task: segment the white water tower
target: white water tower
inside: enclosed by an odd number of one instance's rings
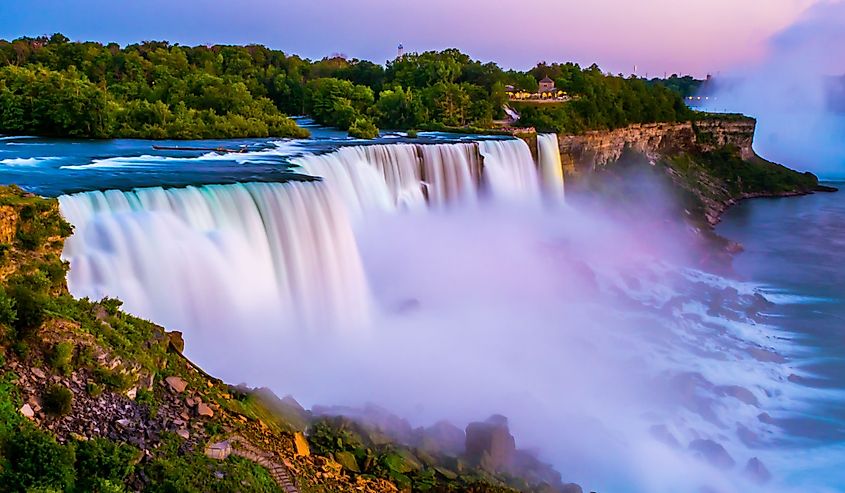
[[[397,58],[401,58],[404,56],[405,52],[405,50],[403,44],[400,43],[398,46],[397,51]]]

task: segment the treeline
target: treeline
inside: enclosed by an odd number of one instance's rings
[[[534,127],[539,131],[577,134],[588,130],[605,129],[614,129],[637,123],[689,121],[694,114],[685,104],[679,93],[662,84],[656,84],[633,76],[628,78],[603,74],[596,64],[584,69],[573,63],[559,64],[541,64],[530,71],[534,77],[540,77],[544,74],[555,80],[557,87],[567,92],[572,99],[563,103],[542,103],[526,102],[515,104],[521,115],[518,125]]]
[[[613,127],[639,121],[664,121],[687,118],[682,99],[669,88],[639,80],[605,76],[595,65],[585,69],[573,64],[541,64],[527,72],[505,71],[493,63],[481,63],[454,49],[405,55],[382,66],[365,60],[349,60],[338,56],[312,61],[257,45],[184,47],[163,42],[147,42],[121,47],[116,44],[78,43],[58,34],[48,37],[0,41],[0,133],[82,137],[207,138],[284,136],[299,137],[308,134],[285,115],[310,115],[320,124],[338,127],[360,137],[375,137],[381,129],[420,129],[491,128],[495,119],[503,118],[507,85],[536,92],[538,80],[548,75],[574,98],[569,104],[525,108],[521,124],[544,130],[573,131]]]

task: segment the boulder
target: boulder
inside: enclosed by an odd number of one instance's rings
[[[224,460],[231,455],[232,449],[230,444],[227,440],[222,442],[218,442],[210,445],[205,449],[205,455],[210,458],[218,460]]]
[[[764,464],[756,457],[755,457],[748,460],[744,472],[745,476],[751,480],[761,485],[771,481],[771,474]]]
[[[38,368],[32,368],[31,371],[33,375],[34,376],[39,379],[42,380],[46,378],[46,375],[44,371]]]
[[[34,419],[35,415],[35,412],[29,404],[24,404],[19,410],[22,415],[28,419]]]
[[[177,376],[170,376],[165,379],[166,383],[173,392],[180,393],[184,392],[187,387],[187,383],[181,378]]]
[[[295,451],[296,456],[306,457],[310,456],[310,448],[307,440],[301,432],[297,432],[293,434]]]
[[[502,470],[511,464],[515,451],[515,439],[509,432],[507,420],[504,416],[495,415],[484,422],[474,422],[469,424],[466,429],[465,451],[468,459],[477,464],[481,464],[494,472]]]
[[[207,404],[200,402],[197,406],[197,414],[202,417],[209,417],[209,418],[214,416],[214,411]]]
[[[722,469],[729,469],[734,467],[735,461],[729,454],[722,445],[712,440],[699,439],[691,441],[689,447],[697,456],[705,460],[713,466]]]
[[[182,332],[176,331],[166,333],[168,338],[170,346],[176,351],[180,353],[184,351],[185,344]]]
[[[339,452],[335,452],[334,455],[335,460],[347,470],[353,472],[361,472],[355,457],[351,452],[345,451],[341,451]]]

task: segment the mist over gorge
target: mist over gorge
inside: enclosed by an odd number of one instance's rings
[[[789,351],[757,317],[762,309],[752,287],[698,271],[699,237],[688,233],[666,184],[646,175],[631,175],[628,186],[645,190],[631,198],[652,203],[631,216],[593,202],[588,209],[564,203],[562,175],[541,170],[560,168],[556,137],[540,136],[538,167],[522,140],[497,140],[468,144],[346,146],[333,153],[297,158],[296,163],[307,173],[325,178],[322,182],[211,186],[183,189],[92,192],[60,197],[63,213],[77,227],[63,254],[71,263],[69,288],[76,297],[118,296],[130,312],[185,332],[187,353],[204,368],[228,380],[273,388],[279,395],[292,394],[304,404],[379,405],[423,427],[447,418],[460,426],[487,414],[505,414],[521,446],[534,448],[566,477],[602,490],[672,491],[698,484],[715,484],[724,491],[750,491],[756,483],[741,476],[745,462],[760,456],[765,464],[778,460],[742,441],[750,435],[765,444],[779,434],[757,418],[758,413],[786,410],[802,399],[802,391],[787,381],[789,369],[759,355]],[[708,461],[718,461],[727,456],[736,472],[715,473]],[[669,460],[677,474],[665,474]]]
[[[542,0],[527,9],[470,0],[444,11],[431,5],[322,4],[254,9],[203,4],[187,24],[182,17],[196,0],[134,5],[111,19],[112,6],[84,9],[87,28],[63,6],[0,5],[0,110],[0,492],[174,493],[845,493],[845,269],[845,202],[837,189],[844,168],[845,67],[837,56],[843,34],[843,1],[775,0],[758,7],[720,0],[681,3],[600,1],[601,23],[575,26],[589,10],[570,1]],[[311,8],[337,20],[301,24],[322,41],[295,54],[294,19]],[[134,28],[173,37],[120,45]],[[284,44],[260,46],[260,26],[270,21]],[[366,44],[388,57],[365,61],[343,53]],[[490,61],[474,50],[484,43],[504,49]],[[462,48],[450,47],[469,33],[485,34]],[[651,77],[658,70],[693,70],[694,74]],[[232,32],[250,38],[241,45],[225,44]],[[312,60],[305,57],[332,44],[331,55]],[[583,44],[558,41],[590,31]],[[46,34],[20,28],[55,24]],[[197,21],[225,19],[225,30]],[[530,68],[508,66],[516,53]],[[140,20],[154,13],[156,31]],[[717,70],[739,61],[741,70]],[[101,39],[113,27],[121,36]]]
[[[704,107],[711,110],[740,112],[756,117],[758,121],[756,148],[765,157],[774,161],[799,165],[832,179],[841,179],[845,174],[841,165],[845,159],[845,148],[842,137],[845,133],[845,116],[841,102],[845,63],[839,55],[845,47],[845,4],[839,1],[823,1],[810,6],[797,21],[770,39],[765,57],[760,61],[717,75],[707,94],[715,98]]]

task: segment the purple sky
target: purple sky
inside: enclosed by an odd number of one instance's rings
[[[479,59],[495,61],[505,67],[528,68],[540,60],[594,62],[613,72],[631,73],[637,65],[639,74],[692,73],[697,76],[729,69],[755,60],[764,54],[769,37],[792,23],[804,10],[820,0],[535,0],[528,2],[505,0],[179,0],[1,0],[0,5],[0,37],[8,39],[24,35],[37,35],[60,31],[76,40],[132,42],[148,39],[166,39],[184,44],[213,43],[260,43],[315,59],[337,52],[381,62],[395,56],[396,46],[401,41],[410,52],[456,47]]]

